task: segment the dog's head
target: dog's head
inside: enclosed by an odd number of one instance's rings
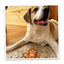
[[[49,10],[48,6],[38,6],[30,8],[28,12],[24,15],[24,19],[27,20],[25,21],[31,24],[42,25],[44,26],[48,24],[47,19],[48,21],[49,15]]]

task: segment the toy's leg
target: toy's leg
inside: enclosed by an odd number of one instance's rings
[[[19,41],[18,42],[6,47],[6,52],[10,51],[18,47],[27,43],[28,43],[27,37],[25,37]]]
[[[58,58],[58,45],[56,41],[52,39],[48,39],[47,42],[52,48],[57,56]]]

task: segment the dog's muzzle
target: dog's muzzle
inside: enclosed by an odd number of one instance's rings
[[[42,19],[36,20],[34,20],[34,23],[38,25],[44,25],[44,26],[48,24],[48,21],[47,21],[49,14],[49,8],[45,8],[43,11],[43,15]]]

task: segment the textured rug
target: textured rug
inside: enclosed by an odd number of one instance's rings
[[[43,47],[37,44],[32,43],[28,43],[30,44],[27,44],[14,50],[10,52],[6,53],[6,57],[9,58],[25,58],[23,55],[23,53],[26,53],[24,52],[29,53],[29,49],[34,48],[37,50],[37,55],[35,56],[38,56],[40,58],[56,58],[56,56],[54,52],[50,46],[47,46]]]

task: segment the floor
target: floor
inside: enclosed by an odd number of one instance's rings
[[[14,43],[18,41],[24,37],[25,36],[27,27],[25,26],[19,26],[6,24],[7,31],[6,34],[6,45],[9,45]]]

